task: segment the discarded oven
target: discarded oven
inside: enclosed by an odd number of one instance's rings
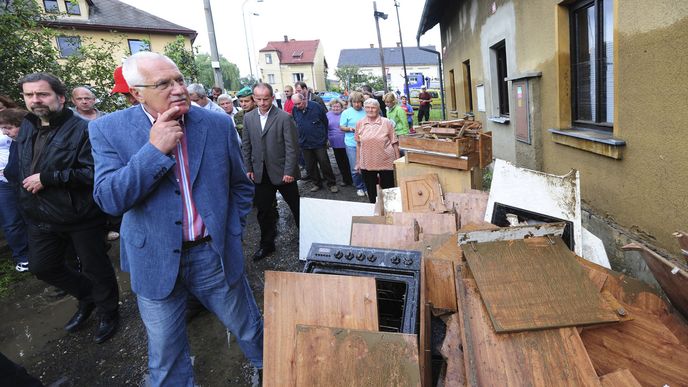
[[[418,332],[418,318],[421,253],[417,251],[410,251],[328,244],[313,243],[306,258],[304,272],[313,273],[358,276],[370,276],[376,279],[378,310],[379,330],[385,332],[393,332],[414,334]]]

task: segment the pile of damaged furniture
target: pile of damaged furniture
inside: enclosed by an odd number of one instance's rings
[[[377,204],[302,198],[299,259],[304,260],[304,273],[265,272],[265,350],[263,383],[270,386],[688,386],[688,275],[683,262],[675,263],[636,243],[623,248],[640,252],[665,293],[629,276],[611,270],[602,241],[582,227],[579,172],[558,176],[520,168],[499,159],[494,162],[490,192],[482,192],[481,148],[491,160],[491,140],[474,121],[429,125],[428,132],[400,142],[407,155],[395,163],[397,188],[378,190]],[[436,144],[429,150],[423,141],[433,140],[459,147],[450,153]],[[417,155],[450,159],[442,164],[418,161]],[[688,256],[688,237],[683,233],[675,236]]]

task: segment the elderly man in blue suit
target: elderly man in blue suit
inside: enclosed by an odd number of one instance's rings
[[[213,312],[234,335],[247,358],[258,368],[262,368],[263,323],[245,274],[241,238],[246,216],[251,209],[254,188],[244,168],[237,136],[228,135],[233,124],[227,115],[191,106],[182,74],[170,59],[160,54],[141,52],[128,58],[123,65],[123,73],[132,94],[141,104],[89,123],[89,131],[95,163],[94,197],[99,206],[110,215],[123,215],[121,230],[121,260],[123,270],[130,272],[132,289],[137,295],[139,310],[147,331],[150,378],[153,386],[193,386],[194,382],[184,318],[187,295],[191,293]]]

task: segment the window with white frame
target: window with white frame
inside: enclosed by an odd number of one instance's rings
[[[294,73],[292,74],[293,78],[293,82],[303,81],[304,79],[304,74],[302,73]]]
[[[268,77],[268,83],[271,84],[275,84],[275,75],[273,74],[269,74],[267,75]]]

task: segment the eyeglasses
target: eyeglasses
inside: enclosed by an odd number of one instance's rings
[[[51,97],[52,93],[46,92],[36,92],[34,93],[22,93],[22,96],[26,99],[32,99],[34,96],[40,99]]]
[[[183,76],[173,79],[171,79],[160,81],[154,84],[144,84],[134,85],[134,87],[140,87],[153,88],[160,91],[164,91],[171,88],[176,84],[182,86],[186,85]]]

